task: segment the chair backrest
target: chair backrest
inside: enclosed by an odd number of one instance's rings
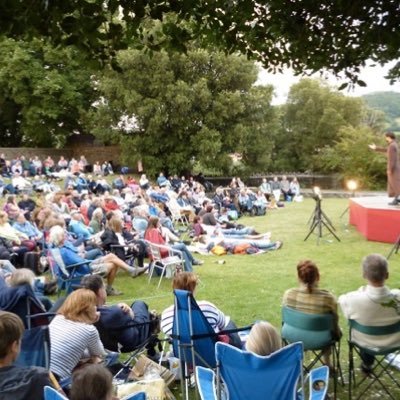
[[[212,368],[216,367],[215,350],[215,344],[217,340],[217,335],[199,307],[192,294],[187,291],[174,289],[175,301],[174,316],[172,334],[174,354],[182,361],[192,365],[205,366]]]
[[[25,330],[22,338],[20,354],[14,364],[20,366],[40,366],[49,369],[50,363],[50,342],[48,326],[41,326]]]
[[[381,336],[385,335],[398,334],[400,331],[400,320],[396,323],[390,325],[380,326],[369,326],[361,324],[354,320],[350,319],[349,322],[350,332],[350,336],[353,329],[367,335],[376,336]]]
[[[139,392],[137,393],[135,393],[124,397],[120,400],[146,400],[146,393],[144,392]]]
[[[289,307],[282,307],[282,338],[289,343],[302,342],[305,350],[315,350],[320,349],[333,343],[334,321],[333,314],[329,313],[323,314],[314,314],[302,312]]]
[[[240,350],[226,343],[218,342],[216,345],[216,356],[219,367],[220,374],[226,385],[229,395],[229,400],[263,400],[267,399],[272,400],[293,400],[297,398],[296,396],[299,380],[302,380],[302,368],[303,348],[300,342],[291,344],[267,356],[260,356],[250,352]]]
[[[24,323],[25,328],[29,328],[32,326],[44,325],[48,323],[48,318],[36,318],[31,320],[30,316],[37,314],[45,313],[46,311],[42,304],[36,297],[31,286],[27,284],[19,286],[13,287],[2,287],[0,291],[0,310],[11,312],[18,315]]]
[[[54,278],[56,278],[67,279],[70,275],[66,267],[61,254],[60,249],[56,247],[53,247],[48,249],[48,254],[50,267]]]
[[[162,258],[161,251],[160,247],[153,243],[149,242],[147,242],[149,246],[149,248],[151,255],[153,261],[160,261]]]
[[[55,390],[54,388],[47,386],[45,386],[44,391],[44,400],[68,400],[68,398],[63,395]]]

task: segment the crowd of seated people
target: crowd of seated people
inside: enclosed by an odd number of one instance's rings
[[[4,211],[0,212],[0,236],[10,247],[5,246],[4,257],[0,250],[0,271],[10,278],[15,271],[9,262],[11,253],[38,246],[44,237],[48,243],[59,248],[65,264],[88,260],[90,272],[99,273],[84,277],[81,288],[69,295],[50,325],[50,333],[52,340],[52,358],[51,371],[60,379],[69,376],[84,361],[101,361],[106,352],[95,327],[100,323],[111,328],[118,322],[124,323],[148,321],[150,317],[147,305],[139,300],[130,305],[123,303],[110,307],[105,305],[107,296],[120,293],[112,286],[118,269],[134,277],[145,271],[146,241],[168,245],[183,253],[186,269],[174,278],[174,287],[195,293],[197,278],[193,273],[193,265],[200,264],[181,240],[168,208],[171,198],[177,201],[183,215],[187,207],[191,207],[195,237],[206,237],[205,243],[209,244],[212,240],[236,245],[246,243],[261,249],[279,249],[282,242],[271,242],[269,233],[258,233],[253,228],[240,225],[229,217],[229,211],[240,211],[236,202],[242,192],[248,190],[240,179],[236,179],[229,191],[217,187],[214,196],[207,197],[202,186],[190,179],[160,176],[161,186],[155,186],[145,177],[137,183],[122,175],[115,186],[103,192],[67,190],[40,196],[35,199],[25,193],[20,202],[11,196],[6,202]],[[364,277],[369,281],[365,290],[341,297],[340,304],[346,316],[361,320],[371,307],[366,303],[372,300],[378,316],[388,314],[393,321],[399,321],[397,310],[384,306],[387,299],[398,295],[397,291],[390,292],[383,284],[388,277],[386,261],[381,256],[373,255],[363,261]],[[285,292],[283,305],[311,313],[332,313],[335,318],[335,338],[339,341],[341,334],[338,324],[336,300],[332,294],[319,288],[319,270],[311,260],[298,263],[297,271],[300,287]],[[259,322],[252,328],[245,349],[261,355],[266,355],[280,348],[280,339],[276,329],[266,322]],[[209,312],[212,326],[218,331],[229,327],[232,320],[210,302],[199,301],[200,308],[204,307],[205,313]],[[26,273],[7,280],[10,287],[27,284],[33,286],[36,296],[42,303],[46,303],[46,297],[36,284],[32,274]],[[163,314],[162,328],[165,333],[170,332],[172,311],[169,307]],[[368,372],[375,360],[365,356],[363,360],[363,370]],[[148,336],[148,328],[130,335],[135,337]],[[259,190],[268,203],[267,189],[263,182]],[[75,347],[79,341],[81,347],[66,348],[67,336]],[[329,354],[327,350],[324,355],[324,362],[331,367]],[[241,346],[236,336],[229,339],[232,344]],[[134,255],[135,265],[128,262],[130,255]],[[365,310],[357,302],[364,302],[368,305]],[[218,317],[212,322],[212,313]],[[0,373],[6,364],[1,364]],[[83,348],[91,350],[87,354]],[[117,343],[124,341],[122,336]],[[106,278],[105,285],[101,276]],[[51,308],[51,303],[44,308]]]
[[[84,277],[88,271],[96,273],[82,279],[82,288],[69,295],[50,325],[52,348],[51,372],[60,380],[71,375],[83,361],[102,361],[106,353],[96,327],[99,323],[112,328],[117,322],[148,321],[151,316],[145,303],[137,301],[130,306],[124,303],[109,307],[105,305],[107,295],[120,294],[112,285],[119,268],[134,278],[145,271],[146,241],[166,245],[181,252],[185,262],[185,270],[174,278],[174,287],[195,292],[197,278],[193,273],[193,266],[201,263],[192,256],[188,247],[181,241],[168,206],[175,199],[183,215],[190,208],[195,238],[205,237],[204,243],[240,245],[245,244],[262,249],[279,249],[282,242],[271,242],[269,233],[260,233],[233,220],[235,210],[240,215],[239,197],[249,191],[240,179],[235,179],[228,190],[217,188],[214,195],[208,198],[202,186],[194,180],[160,175],[159,186],[153,185],[144,175],[138,183],[121,175],[115,184],[103,190],[69,188],[40,196],[34,200],[27,192],[19,202],[11,194],[0,213],[0,266],[11,288],[26,284],[32,286],[39,301],[46,303],[45,297],[29,273],[19,277],[10,261],[12,254],[39,247],[43,238],[50,245],[58,247],[66,265],[88,260],[88,270],[79,271]],[[396,309],[385,306],[385,301],[399,293],[390,291],[383,285],[388,276],[386,262],[382,257],[375,255],[363,260],[364,276],[368,281],[367,289],[341,297],[340,304],[346,316],[362,319],[364,311],[358,302],[373,300],[377,315],[389,314],[393,321],[399,320]],[[329,293],[318,288],[319,272],[315,264],[309,260],[298,264],[299,288],[289,290],[284,296],[283,305],[311,313],[332,313],[337,321],[336,299]],[[253,326],[246,346],[247,350],[264,356],[280,348],[279,334],[270,324],[261,322]],[[217,331],[227,328],[232,321],[212,303],[203,301],[205,314],[210,311],[210,320]],[[269,202],[275,189],[272,183],[268,188],[263,181],[256,196],[263,197]],[[170,330],[172,312],[170,307],[163,314],[162,328],[167,334]],[[15,350],[12,356],[0,353],[0,363],[3,356],[7,359],[0,367],[0,375],[15,356]],[[363,360],[363,370],[368,372],[375,361],[366,355]],[[335,338],[339,340],[341,335],[339,324],[335,324]],[[323,361],[330,366],[330,353],[326,350]],[[231,337],[229,342],[241,347],[237,337]],[[275,179],[281,186],[279,196],[284,196],[285,185]],[[131,335],[149,335],[148,329]],[[127,261],[132,254],[135,260],[133,265]],[[211,321],[211,313],[217,316],[215,321]],[[73,343],[68,348],[66,337]],[[106,278],[105,286],[100,275]],[[51,302],[45,308],[52,308]]]
[[[105,161],[101,164],[97,161],[91,167],[83,154],[79,159],[72,158],[68,161],[64,156],[60,156],[58,161],[53,160],[51,156],[47,156],[43,161],[37,155],[27,160],[24,156],[20,156],[13,159],[7,159],[3,152],[0,156],[0,194],[33,193],[31,192],[42,193],[55,192],[61,189],[54,181],[65,179],[65,185],[64,189],[75,189],[81,192],[90,189],[93,191],[103,192],[112,188],[103,177],[114,174],[114,169],[110,161]],[[93,171],[93,175],[84,175],[90,171]]]
[[[291,181],[288,180],[287,176],[283,175],[281,180],[279,181],[278,177],[274,175],[273,180],[269,181],[265,178],[262,179],[262,183],[259,187],[260,192],[263,194],[268,202],[274,201],[274,203],[278,202],[282,199],[285,201],[289,201],[299,199],[300,193],[300,186],[298,181],[296,177],[293,177]]]

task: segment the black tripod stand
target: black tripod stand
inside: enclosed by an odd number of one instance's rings
[[[393,253],[397,254],[399,250],[400,246],[400,234],[397,239],[392,248],[387,257],[387,259],[389,259]]]
[[[323,236],[322,232],[324,227],[340,242],[339,237],[335,234],[335,229],[331,221],[323,211],[321,205],[321,195],[315,195],[314,200],[316,201],[316,205],[310,219],[311,223],[310,229],[307,235],[304,240],[305,242],[313,232],[317,229],[317,242],[319,245],[319,241]]]

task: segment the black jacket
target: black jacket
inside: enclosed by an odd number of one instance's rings
[[[49,374],[46,369],[38,367],[20,367],[12,365],[6,367],[0,368],[0,400],[39,400],[44,399],[44,386],[52,386],[49,378]]]

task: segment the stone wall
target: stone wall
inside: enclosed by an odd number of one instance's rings
[[[28,158],[36,156],[43,160],[49,155],[57,162],[61,155],[68,159],[73,158],[78,158],[83,154],[91,165],[98,160],[101,163],[105,161],[112,161],[114,165],[120,165],[120,155],[121,151],[119,146],[101,146],[79,145],[63,148],[65,149],[43,148],[4,148],[0,147],[0,153],[4,153],[6,158],[10,160],[22,155]]]

